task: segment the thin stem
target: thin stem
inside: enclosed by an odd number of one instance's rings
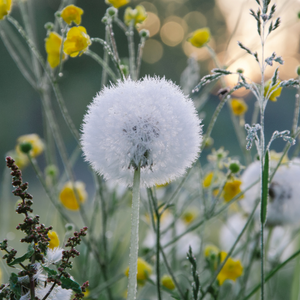
[[[160,276],[160,253],[159,255],[160,249],[160,219],[161,215],[160,215],[157,203],[157,200],[155,196],[154,198],[151,188],[148,189],[150,197],[150,198],[152,201],[152,205],[153,205],[156,218],[156,276],[156,282],[158,298],[159,300],[163,299],[161,297]]]
[[[130,244],[129,267],[128,290],[127,300],[136,300],[137,284],[137,264],[139,243],[139,213],[140,191],[140,166],[138,169],[134,171],[133,187],[132,194],[132,202],[131,225],[131,235]]]
[[[182,299],[185,299],[184,293],[182,291],[177,281],[169,264],[167,260],[166,256],[162,247],[160,245],[160,251],[164,260],[164,262],[169,273],[172,278],[173,281]]]
[[[266,282],[271,278],[283,267],[289,262],[299,255],[300,254],[300,250],[299,250],[296,252],[287,259],[282,263],[280,264],[267,274],[264,279],[264,282]],[[243,300],[247,300],[251,298],[262,286],[262,284],[260,283],[254,288],[252,290]]]
[[[139,77],[140,70],[142,57],[146,39],[142,37],[139,45],[138,46],[137,64],[136,73],[136,79],[140,78]]]
[[[292,136],[296,131],[298,127],[299,113],[300,103],[300,99],[299,94],[298,92],[295,96],[295,103],[294,116],[292,128],[291,132]]]
[[[214,274],[212,279],[210,281],[207,288],[206,289],[203,293],[201,297],[201,299],[204,299],[205,296],[211,288],[213,284],[217,278],[219,274],[222,269],[233,252],[237,244],[243,235],[251,221],[258,206],[259,202],[258,200],[254,208],[249,216],[247,221],[242,230],[238,236],[223,262],[220,264],[218,268]]]
[[[136,77],[135,56],[134,41],[134,20],[132,20],[129,25],[128,30],[126,33],[128,40],[129,58],[130,74],[132,79],[134,80],[138,79]]]
[[[102,69],[101,87],[102,88],[106,85],[107,79],[107,69],[105,68]],[[104,49],[104,55],[103,59],[105,64],[108,66],[108,61],[109,57],[108,55],[108,51],[105,47]],[[107,25],[106,24],[105,31],[105,42],[108,43],[109,39],[109,29]]]
[[[75,138],[78,143],[79,143],[79,134],[70,116],[66,107],[62,96],[59,88],[56,81],[51,73],[47,67],[47,66],[43,58],[37,49],[24,30],[20,24],[10,15],[9,16],[8,14],[7,19],[18,31],[30,48],[32,52],[35,56],[43,68],[51,84],[55,94],[62,114],[71,132]]]
[[[103,69],[103,71],[107,72],[116,83],[117,79],[117,78],[115,74],[105,61],[99,56],[97,54],[90,50],[88,50],[84,53],[94,59]]]

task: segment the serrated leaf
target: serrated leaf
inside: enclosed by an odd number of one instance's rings
[[[62,283],[61,287],[64,289],[71,289],[77,293],[81,293],[82,291],[80,285],[76,282],[69,278],[61,277],[60,280]]]
[[[49,276],[53,276],[57,275],[57,271],[54,270],[44,266],[42,266],[45,271]]]
[[[30,250],[22,256],[18,258],[17,258],[13,261],[8,264],[10,266],[11,266],[21,263],[27,259],[30,259],[34,253],[35,252],[34,249],[32,249]]]
[[[21,287],[18,283],[18,275],[14,273],[13,272],[10,276],[9,280],[10,288],[15,294],[17,297],[18,299],[21,295]]]
[[[262,180],[262,190],[261,209],[261,223],[264,224],[266,223],[267,215],[268,196],[269,194],[269,152],[267,149],[265,156],[265,161],[263,169]]]

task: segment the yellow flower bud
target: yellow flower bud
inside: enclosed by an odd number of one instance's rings
[[[58,66],[60,62],[61,45],[62,41],[62,37],[56,33],[55,32],[51,32],[47,38],[45,40],[45,47],[47,54],[47,60],[51,68],[54,68]],[[65,59],[65,55],[63,52],[62,59]]]
[[[209,28],[205,28],[199,29],[193,32],[191,37],[188,40],[192,45],[198,48],[200,48],[202,47],[209,42],[210,38],[210,32]]]
[[[43,142],[37,134],[29,134],[27,135],[23,135],[18,138],[17,141],[16,151],[19,156],[24,155],[20,148],[20,145],[24,143],[28,143],[31,144],[32,148],[29,152],[29,154],[31,157],[35,157],[39,155],[43,152],[44,148],[44,144]]]
[[[140,281],[146,280],[152,273],[152,269],[151,265],[148,264],[144,259],[140,258],[138,258],[137,263],[137,280]],[[128,278],[129,274],[129,268],[128,266],[124,273]]]
[[[243,274],[243,267],[240,260],[233,260],[230,256],[218,275],[217,278],[219,285],[222,285],[226,279],[229,279],[234,281]],[[220,263],[222,263],[225,259],[227,255],[226,251],[221,251],[220,254]]]
[[[205,248],[204,253],[205,257],[209,258],[209,257],[213,256],[215,257],[219,254],[219,250],[216,246],[212,245],[207,245]]]
[[[279,81],[269,90],[271,84],[271,80],[268,80],[265,85],[264,90],[264,97],[267,97],[267,94],[270,101],[276,102],[278,97],[281,95],[282,87],[277,87],[280,85],[280,81]]]
[[[68,31],[66,39],[64,42],[64,44],[63,48],[64,52],[72,57],[74,57],[82,55],[88,48],[91,44],[90,38],[86,30],[83,26],[79,26],[77,27],[73,27]]]
[[[230,181],[227,181],[224,187],[224,190],[223,197],[226,202],[228,202],[241,192],[240,185],[241,187],[242,181],[237,179],[234,179]],[[244,195],[243,195],[238,198],[240,199],[244,198]]]
[[[129,8],[131,7],[126,8],[124,15],[124,21],[126,25],[129,25],[133,19],[134,21],[134,25],[141,23],[147,18],[147,14],[145,9],[142,5],[138,5],[135,9]]]
[[[206,188],[207,188],[211,185],[214,173],[213,172],[209,172],[204,178],[203,183],[203,187]]]
[[[234,115],[242,115],[248,110],[248,106],[247,105],[243,99],[232,99],[230,102],[230,104],[232,111]]]
[[[192,209],[185,211],[183,214],[181,218],[187,225],[191,223],[195,220],[198,215],[197,210],[193,209]]]
[[[81,23],[81,16],[84,12],[82,9],[74,5],[68,5],[62,10],[61,15],[61,16],[65,22],[69,25],[73,22],[78,25]]]
[[[175,285],[173,279],[172,280],[171,276],[167,275],[163,275],[161,279],[161,282],[162,286],[166,287],[166,288],[171,290],[175,289]]]
[[[85,202],[87,197],[87,193],[85,189],[85,185],[83,182],[79,181],[74,182],[74,189],[72,184],[69,180],[63,187],[60,193],[59,197],[62,204],[65,208],[72,210],[78,210],[79,208],[79,204],[77,201],[77,196],[80,203],[84,203]],[[78,195],[76,195],[74,191],[75,188],[77,194]]]
[[[56,232],[54,231],[49,231],[48,234],[49,239],[50,237],[50,241],[48,247],[48,248],[53,249],[58,247],[60,242],[59,239],[59,238]]]
[[[109,5],[111,5],[116,8],[118,9],[119,8],[129,3],[131,1],[125,0],[105,0],[105,3]]]
[[[8,15],[10,13],[12,5],[12,0],[0,0],[0,20],[4,19],[6,15]]]

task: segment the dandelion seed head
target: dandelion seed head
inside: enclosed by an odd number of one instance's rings
[[[298,196],[300,192],[299,180],[300,176],[300,159],[293,159],[288,163],[280,166],[274,176],[269,186],[269,201],[267,211],[267,224],[272,226],[290,224],[299,222],[300,212],[300,202]],[[260,178],[260,162],[256,161],[248,166],[242,176],[242,191]],[[260,197],[260,190],[259,183],[258,183],[244,193],[244,199],[240,202],[244,210],[249,213],[252,211],[256,199]],[[271,174],[274,167],[276,166],[277,162],[271,160]]]
[[[81,141],[85,158],[97,172],[101,174],[108,180],[113,179],[131,186],[134,171],[140,164],[141,170],[141,184],[147,186],[158,184],[163,184],[183,175],[197,158],[202,139],[200,122],[193,104],[191,100],[183,94],[179,87],[165,79],[146,77],[139,81],[126,80],[105,88],[95,97],[84,118]]]

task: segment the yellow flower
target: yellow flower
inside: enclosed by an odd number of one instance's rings
[[[228,258],[224,266],[218,275],[217,280],[218,278],[219,285],[222,285],[226,279],[230,279],[231,280],[236,281],[236,279],[242,275],[243,271],[243,267],[240,261],[241,260],[233,260],[232,258]],[[227,253],[225,251],[221,251],[220,256],[220,262],[222,263],[225,259],[227,255]]]
[[[265,85],[264,90],[264,97],[266,97],[268,93],[269,100],[274,101],[274,102],[277,101],[277,97],[279,97],[281,95],[282,87],[277,88],[280,84],[280,81],[278,81],[269,91],[270,83],[271,85],[271,80],[268,80]]]
[[[18,138],[17,141],[16,151],[19,156],[23,155],[25,154],[21,151],[20,146],[23,143],[30,143],[32,147],[32,148],[29,153],[29,154],[31,157],[35,157],[39,155],[43,152],[44,148],[44,144],[43,142],[37,134],[30,134],[26,135],[23,135]]]
[[[162,286],[166,287],[167,289],[171,290],[175,289],[175,285],[173,279],[172,280],[171,276],[167,275],[163,275],[161,279],[161,282]]]
[[[62,38],[61,36],[54,32],[51,32],[47,38],[45,40],[45,47],[48,57],[47,55],[47,60],[51,68],[54,68],[58,66],[60,62],[60,53],[61,48]],[[63,52],[62,59],[65,59],[65,55]]]
[[[59,238],[56,232],[54,231],[49,231],[48,234],[49,239],[50,237],[50,241],[48,247],[48,248],[53,249],[58,247],[60,242],[59,243]]]
[[[148,264],[144,259],[140,258],[138,258],[137,263],[137,280],[140,281],[146,280],[152,273],[152,269],[151,265]],[[125,270],[125,274],[128,278],[129,274],[129,267],[127,267],[127,269]]]
[[[231,108],[234,115],[242,115],[248,110],[248,106],[247,105],[243,99],[232,99],[230,103]]]
[[[204,254],[206,258],[207,256],[207,258],[212,256],[213,254],[215,257],[219,254],[219,250],[216,246],[212,245],[208,245],[205,247]]]
[[[129,25],[133,19],[134,21],[134,25],[141,23],[147,18],[147,14],[145,9],[142,5],[138,5],[135,9],[129,8],[131,7],[126,8],[124,15],[124,21],[126,25]]]
[[[210,32],[209,28],[205,27],[197,30],[193,32],[191,37],[188,40],[192,45],[198,48],[200,48],[202,47],[209,42],[210,38]]]
[[[62,204],[65,208],[72,210],[77,210],[79,209],[79,205],[77,201],[77,196],[80,203],[84,203],[87,197],[87,193],[85,189],[85,185],[83,182],[79,181],[74,182],[74,187],[76,191],[77,195],[75,194],[72,184],[69,180],[63,187],[60,193],[59,197]]]
[[[203,187],[206,188],[207,188],[211,185],[214,173],[213,172],[209,172],[205,177],[203,181]]]
[[[0,20],[4,19],[4,17],[10,13],[12,5],[12,0],[0,0]]]
[[[196,218],[198,215],[197,211],[194,209],[190,209],[183,213],[182,217],[181,217],[183,221],[187,224],[189,224],[193,222]]]
[[[74,57],[82,55],[88,48],[91,43],[90,38],[85,28],[81,26],[77,26],[79,27],[73,27],[68,31],[66,39],[64,42],[64,46],[63,48],[64,52],[72,57]]]
[[[224,190],[223,197],[226,202],[228,202],[241,192],[240,185],[241,187],[242,182],[241,180],[235,179],[234,180],[226,182],[225,187],[224,185]],[[244,198],[244,195],[243,195],[238,199]]]
[[[7,153],[8,156],[10,156],[15,160],[15,164],[21,169],[25,168],[29,163],[29,160],[26,154],[24,154],[21,152],[17,152],[16,150],[12,150]]]
[[[73,22],[78,25],[81,23],[81,16],[84,12],[82,9],[74,5],[69,5],[65,7],[61,13],[61,16],[65,22],[69,25]]]
[[[106,4],[111,5],[114,7],[118,9],[119,8],[129,3],[131,1],[125,0],[105,0]]]

